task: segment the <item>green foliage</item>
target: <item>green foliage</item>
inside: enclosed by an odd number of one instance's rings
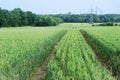
[[[85,34],[91,42],[92,43],[97,47],[95,48],[98,48],[101,52],[101,57],[105,58],[106,61],[107,59],[108,67],[109,65],[112,69],[115,75],[119,75],[118,74],[120,71],[120,45],[119,47],[120,41],[120,28],[118,27],[113,27],[115,28],[111,27],[112,28],[104,27],[95,27],[97,28],[84,29],[85,33]]]
[[[112,22],[108,22],[106,23],[101,23],[94,26],[114,26],[114,23]]]
[[[60,18],[65,22],[74,22],[75,23],[76,22],[89,23],[91,19],[90,16],[91,18],[91,14],[58,14],[56,15],[51,15],[59,18]],[[93,14],[93,21],[96,23],[109,22],[120,22],[120,14],[109,14],[101,15]]]
[[[101,67],[100,63],[96,60],[95,55],[92,51],[88,46],[84,39],[80,33],[78,29],[77,31],[74,27],[74,29],[68,31],[64,37],[62,39],[57,46],[55,51],[55,55],[51,61],[49,62],[47,72],[48,70],[47,78],[45,79],[50,80],[115,80],[111,75],[105,68]]]
[[[2,28],[0,31],[0,80],[29,80],[32,71],[39,65],[41,65],[50,52],[51,50],[59,39],[65,34],[66,30],[59,29],[55,28],[36,28]]]
[[[49,16],[38,16],[35,18],[34,25],[35,26],[55,26],[63,22],[62,21],[62,20],[58,18],[56,18]]]
[[[49,16],[47,16],[37,15],[29,11],[25,12],[20,9],[21,8],[16,8],[11,11],[5,10],[0,8],[0,27],[7,27],[11,26],[9,27],[22,26],[26,26],[24,25],[29,26],[34,26],[32,25],[37,26],[55,26],[61,23],[62,23],[62,19]]]

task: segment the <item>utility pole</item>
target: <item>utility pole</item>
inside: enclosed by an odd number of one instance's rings
[[[90,16],[90,21],[89,19],[90,23],[89,21],[90,24],[94,24],[94,14],[99,15],[99,14],[103,14],[103,11],[99,8],[96,6],[96,9],[95,7],[94,9],[92,4],[91,7],[89,10]]]
[[[90,23],[93,24],[94,24],[93,17],[93,9],[91,4],[90,15]]]

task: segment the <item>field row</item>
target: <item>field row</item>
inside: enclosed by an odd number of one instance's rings
[[[95,54],[85,41],[84,37],[93,45],[96,49],[100,51],[100,57],[106,61],[109,67],[109,68],[113,70],[115,75],[116,75],[120,74],[120,45],[119,47],[120,41],[120,28],[116,27],[112,28],[112,27],[107,28],[105,27],[87,27],[85,28],[86,25],[82,24],[61,24],[63,25],[59,25],[59,27],[45,27],[35,28],[31,27],[15,28],[1,28],[0,31],[0,80],[30,80],[31,76],[31,73],[34,73],[34,70],[39,66],[43,64],[43,63],[51,52],[52,50],[56,50],[52,52],[55,52],[53,57],[50,61],[47,68],[47,73],[46,80],[115,80],[115,78],[111,76],[113,74],[105,68],[98,60]],[[84,38],[80,32],[80,30],[82,30]]]
[[[0,80],[29,80],[30,76],[32,71],[45,60],[47,56],[50,52],[50,51],[54,46],[61,38],[66,32],[66,30],[59,29],[47,28],[26,29],[22,29],[16,28],[15,30],[13,29],[1,29],[0,32]]]
[[[120,75],[120,28],[118,27],[113,27],[115,28],[111,27],[108,28],[104,27],[100,27],[96,28],[92,28],[86,29],[88,28],[84,29],[83,28],[84,34],[84,35],[90,42],[91,43],[100,51],[100,54],[99,55],[105,60],[106,60],[107,65],[109,69],[113,71],[113,73],[115,76]]]
[[[50,61],[48,65],[47,73],[47,77],[46,80],[116,80],[111,76],[110,72],[103,67],[101,65],[96,59],[95,55],[92,51],[90,47],[89,47],[80,33],[79,30],[73,29],[69,31],[68,31],[64,37],[62,39],[57,46],[55,51],[55,55]]]

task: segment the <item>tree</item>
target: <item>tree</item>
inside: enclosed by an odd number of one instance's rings
[[[24,15],[24,12],[20,8],[16,8],[14,9],[11,12],[12,13],[14,19],[17,21],[15,23],[17,23],[16,26],[21,26],[25,24],[24,22],[25,22],[25,15]],[[14,23],[14,22],[13,23]]]
[[[38,15],[35,19],[34,24],[36,26],[55,26],[63,22],[62,21],[60,18],[57,18],[49,16],[42,16]]]
[[[29,11],[28,11],[26,12],[25,13],[25,21],[26,25],[33,25],[36,15]]]

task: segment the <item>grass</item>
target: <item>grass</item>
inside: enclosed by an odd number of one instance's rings
[[[96,59],[95,55],[92,51],[91,49],[87,44],[79,31],[80,30],[74,29],[73,29],[68,32],[67,33],[62,39],[58,45],[55,51],[55,55],[51,61],[49,62],[48,69],[47,80],[115,80],[111,75],[108,70],[107,70],[103,67],[101,65]]]
[[[30,78],[30,74],[34,68],[42,63],[47,56],[49,52],[54,46],[55,43],[64,35],[66,31],[61,29],[49,28],[28,28],[30,27],[24,28],[24,27],[22,28],[4,28],[0,30],[0,80],[27,80],[25,79]]]
[[[54,57],[50,60],[48,67],[47,79],[50,80],[102,80],[114,80],[114,79],[111,75],[111,74],[106,68],[102,66],[100,62],[96,60],[96,57],[94,53],[85,41],[81,33],[80,32],[81,29],[85,31],[87,36],[91,41],[93,43],[97,45],[94,45],[104,51],[106,51],[105,54],[101,54],[101,55],[109,57],[109,56],[114,55],[115,56],[110,58],[110,65],[116,69],[116,70],[120,69],[118,66],[119,64],[119,54],[120,46],[119,48],[120,38],[120,32],[119,27],[93,27],[89,24],[85,23],[63,23],[65,24],[61,24],[56,27],[30,27],[32,26],[22,27],[0,28],[0,80],[24,80],[28,79],[29,80],[31,76],[30,75],[38,65],[41,65],[48,55],[56,43],[60,40],[60,41],[55,49],[55,53]],[[64,37],[62,36],[66,33]]]
[[[90,42],[94,44],[94,47],[95,45],[97,49],[101,51],[101,57],[107,60],[107,66],[109,66],[109,67],[115,76],[119,75],[117,76],[119,76],[120,72],[120,45],[119,47],[120,41],[120,27],[97,27],[93,28],[87,28],[82,30],[85,32],[86,37],[89,37],[87,38],[91,41]]]

